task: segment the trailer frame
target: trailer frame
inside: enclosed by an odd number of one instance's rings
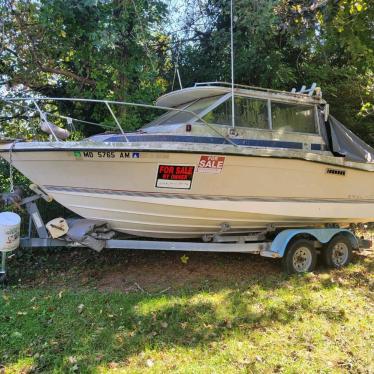
[[[352,245],[353,250],[367,249],[371,247],[371,241],[357,238],[350,230],[337,227],[328,228],[296,228],[282,229],[270,224],[262,231],[258,230],[236,235],[226,233],[231,229],[226,223],[222,223],[221,228],[216,234],[203,235],[200,241],[182,241],[141,239],[134,237],[123,239],[114,239],[106,240],[104,249],[149,250],[205,252],[227,252],[255,254],[270,258],[279,259],[284,257],[290,244],[297,238],[309,238],[313,243],[314,248],[318,252],[337,235],[344,235]],[[29,217],[28,228],[28,236],[20,238],[20,248],[53,247],[88,248],[79,242],[73,242],[62,239],[54,239],[49,236],[47,229],[36,202],[42,198],[47,201],[51,201],[50,197],[41,190],[37,190],[35,195],[23,199],[20,204],[25,207]],[[0,268],[0,283],[6,282],[6,266],[7,252],[2,252]],[[38,237],[32,237],[33,226],[36,231]]]

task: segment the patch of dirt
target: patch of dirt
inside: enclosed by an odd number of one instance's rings
[[[98,289],[108,291],[114,291],[118,290],[125,291],[131,290],[135,288],[153,291],[186,286],[193,285],[200,283],[205,280],[218,281],[239,281],[247,279],[250,276],[265,276],[272,273],[280,273],[279,261],[273,261],[253,255],[235,254],[187,253],[142,252],[130,255],[127,263],[120,263],[102,272],[98,281]]]
[[[238,282],[255,277],[263,278],[272,274],[279,274],[281,270],[279,261],[265,258],[256,255],[232,253],[174,252],[152,251],[104,250],[101,254],[88,249],[68,249],[44,249],[20,250],[8,260],[8,271],[12,284],[17,284],[22,287],[48,286],[74,288],[93,287],[102,291],[111,291],[132,292],[136,291],[149,292],[192,286],[207,281],[227,281]]]

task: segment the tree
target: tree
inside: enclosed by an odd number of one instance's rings
[[[373,73],[374,59],[373,19],[374,3],[368,0],[240,0],[235,0],[235,25],[234,36],[235,58],[235,81],[241,83],[285,90],[316,82],[321,86],[324,96],[331,104],[332,113],[361,136],[369,143],[374,144],[374,123],[373,119],[374,83]],[[229,2],[222,0],[201,0],[196,2],[195,18],[201,19],[201,13],[205,21],[203,30],[188,17],[185,21],[187,32],[187,42],[181,52],[180,63],[183,80],[189,82],[200,81],[230,80],[230,17]]]
[[[151,103],[166,87],[164,76],[167,59],[166,49],[167,39],[160,31],[167,10],[162,0],[2,0],[0,10],[3,19],[0,53],[0,71],[1,83],[10,90],[22,88],[25,93],[33,95],[44,95],[52,97],[79,97],[133,101],[140,101]],[[55,103],[51,110],[93,121],[113,124],[113,120],[105,107],[96,105],[86,106],[68,103]],[[116,111],[126,129],[137,128],[147,117],[147,113],[140,117],[133,110],[122,107]]]

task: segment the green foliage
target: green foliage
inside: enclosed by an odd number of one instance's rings
[[[49,96],[99,98],[150,103],[168,88],[168,81],[172,83],[177,54],[184,87],[199,81],[230,81],[230,2],[223,0],[192,0],[187,3],[193,10],[179,16],[178,26],[187,32],[172,34],[169,26],[167,1],[158,0],[4,0],[0,4],[2,19],[2,33],[0,53],[0,83],[15,94],[29,93]],[[321,86],[324,96],[331,104],[331,113],[373,145],[374,128],[374,80],[373,76],[374,56],[374,2],[369,0],[312,1],[304,0],[235,0],[235,80],[240,83],[287,90],[315,81]],[[114,129],[114,121],[104,106],[93,104],[89,106],[69,103],[46,104],[52,111],[96,122]],[[38,135],[36,113],[32,113],[31,126],[26,112],[20,110],[10,113],[8,108],[0,107],[2,116],[0,133],[15,136],[15,131],[26,137]],[[126,130],[136,129],[153,118],[154,112],[128,107],[114,107],[115,112]],[[95,127],[77,125],[83,136],[101,131]],[[57,121],[57,125],[65,125],[64,121]],[[7,119],[11,114],[15,120]]]
[[[373,77],[374,57],[373,21],[374,17],[374,2],[366,0],[315,1],[303,0],[235,0],[235,81],[241,83],[286,90],[315,82],[321,87],[325,97],[331,104],[331,113],[364,138],[368,142],[374,145],[374,81]],[[182,68],[182,78],[190,84],[196,81],[230,80],[230,17],[229,2],[222,0],[206,0],[199,8],[204,18],[208,20],[206,29],[202,31],[197,26],[192,27],[192,42],[186,45],[181,54]],[[187,19],[185,24],[190,24],[191,20]]]
[[[166,6],[159,0],[111,0],[84,1],[80,0],[42,0],[38,1],[20,0],[4,0],[0,9],[3,19],[3,28],[5,37],[2,41],[0,71],[4,83],[10,88],[22,86],[25,91],[55,97],[78,97],[151,102],[165,90],[166,84],[162,76],[167,57],[165,46],[166,40],[159,30],[166,14]],[[94,105],[90,108],[65,103],[58,105],[58,111],[79,118],[113,125],[113,120],[105,107]],[[118,113],[125,128],[130,130],[139,127],[147,119],[146,115],[136,116],[133,110],[121,109]]]
[[[234,34],[235,54],[235,77],[237,82],[248,84],[284,89],[296,82],[295,72],[288,62],[287,57],[291,57],[294,48],[287,38],[281,38],[278,29],[278,18],[274,11],[275,1],[271,0],[256,1],[238,0],[235,2],[236,18]],[[216,80],[231,81],[230,60],[230,13],[229,2],[222,0],[208,0],[204,9],[205,17],[210,18],[209,27],[205,32],[198,32],[195,37],[196,44],[187,46],[182,55],[182,75],[188,82]]]

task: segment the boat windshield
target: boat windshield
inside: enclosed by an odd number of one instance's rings
[[[318,134],[318,125],[316,121],[316,108],[314,104],[295,103],[276,101],[269,99],[258,98],[246,96],[235,96],[235,126],[237,127],[254,129],[269,130],[280,132],[295,132],[307,134]],[[220,95],[202,98],[179,105],[175,109],[185,110],[186,112],[169,111],[144,127],[145,128],[153,126],[181,124],[200,122],[205,122],[214,125],[231,126],[232,108],[232,102],[231,95]],[[198,116],[201,116],[202,121]]]
[[[316,126],[315,113],[315,106],[313,105],[288,103],[271,101],[272,100],[235,96],[235,125],[239,127],[268,130],[274,130],[280,132],[290,132],[309,133],[313,134],[318,132],[318,127]],[[207,113],[202,119],[211,124],[230,126],[232,114],[231,115],[232,102],[231,97]]]
[[[196,121],[198,118],[190,112],[196,113],[198,115],[214,104],[218,100],[222,97],[221,95],[212,97],[198,99],[190,102],[179,105],[175,109],[185,110],[189,112],[184,112],[170,111],[148,124],[143,128],[145,128],[157,125],[167,125],[185,123]]]

